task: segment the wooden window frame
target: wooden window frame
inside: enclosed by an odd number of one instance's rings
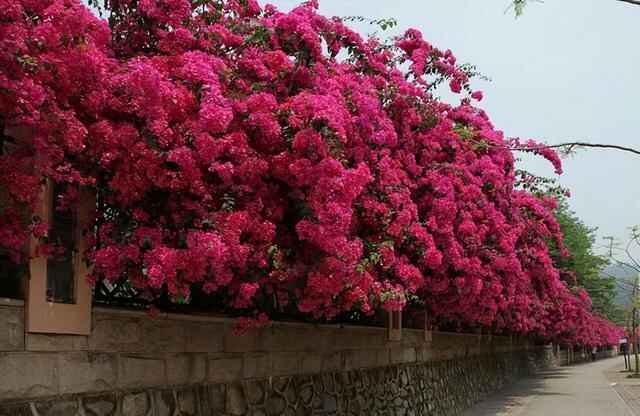
[[[47,258],[43,256],[35,257],[36,251],[39,241],[32,237],[29,248],[31,257],[29,268],[29,277],[26,300],[26,332],[37,333],[89,335],[91,328],[91,313],[92,295],[91,288],[87,280],[90,269],[83,260],[84,254],[87,249],[82,230],[90,230],[92,215],[95,208],[95,195],[89,190],[81,188],[79,192],[79,205],[77,209],[77,224],[75,231],[76,250],[73,258],[75,303],[69,304],[51,302],[47,300]],[[49,224],[53,207],[52,193],[54,188],[48,179],[42,187],[42,195],[33,214]]]

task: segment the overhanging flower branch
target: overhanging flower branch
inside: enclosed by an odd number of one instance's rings
[[[583,142],[577,141],[575,142],[567,142],[556,144],[540,144],[536,146],[540,149],[561,149],[564,153],[568,154],[580,148],[612,149],[632,153],[640,156],[640,150],[630,147],[612,144]],[[531,151],[532,148],[526,147],[513,146],[509,148],[514,151]]]

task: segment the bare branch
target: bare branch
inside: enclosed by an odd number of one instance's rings
[[[553,148],[568,148],[569,151],[576,147],[602,148],[607,149],[612,149],[624,151],[640,155],[640,150],[628,147],[610,144],[593,143],[583,142],[568,142],[564,143],[551,145],[541,145],[533,148],[527,147],[510,147],[511,150],[516,151],[535,151],[536,149]],[[617,0],[620,1],[633,1],[631,0]],[[640,0],[637,0],[637,4],[640,5]]]
[[[634,271],[640,273],[640,268],[631,263],[622,261],[612,257],[611,260],[618,266],[626,267],[633,270]]]
[[[519,17],[523,12],[524,7],[532,0],[513,0],[504,12],[506,13],[513,9],[516,17]],[[617,0],[617,1],[629,4],[640,6],[640,0]],[[542,3],[542,0],[536,0],[536,2]]]
[[[629,248],[629,246],[626,247],[625,251],[627,255],[627,256],[635,266],[636,270],[640,270],[640,265],[631,254]]]
[[[618,1],[640,6],[640,0],[616,0]]]

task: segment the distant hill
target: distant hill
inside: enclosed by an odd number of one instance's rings
[[[614,302],[618,305],[623,306],[627,306],[630,300],[630,296],[634,281],[638,275],[638,271],[637,271],[631,267],[623,265],[608,265],[603,271],[605,275],[615,277],[617,283],[616,288],[616,295]]]

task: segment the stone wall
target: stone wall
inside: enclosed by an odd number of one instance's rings
[[[592,362],[592,357],[589,348],[575,347],[570,351],[567,346],[558,347],[554,348],[553,359],[553,364],[556,366],[568,366],[578,364]],[[601,348],[597,351],[596,358],[598,360],[610,358],[617,356],[619,353],[617,345],[616,347],[606,348]]]
[[[0,301],[0,416],[31,415],[45,416],[60,415],[98,416],[107,415],[183,416],[190,415],[259,415],[282,414],[298,415],[387,414],[444,415],[453,414],[499,388],[513,377],[524,375],[548,364],[549,351],[533,348],[524,340],[516,341],[510,338],[433,332],[426,337],[424,331],[404,329],[401,341],[389,341],[383,328],[350,327],[280,323],[239,336],[232,332],[233,321],[223,318],[189,316],[166,314],[153,318],[139,312],[103,309],[94,309],[91,336],[24,334],[24,308],[18,301]]]

